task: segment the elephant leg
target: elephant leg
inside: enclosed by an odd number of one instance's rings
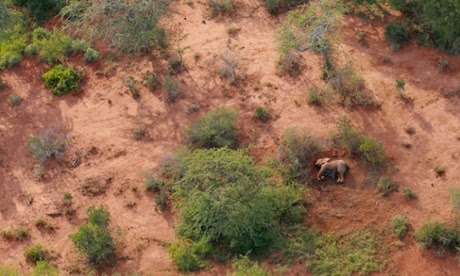
[[[323,178],[323,175],[326,169],[326,166],[323,165],[317,175],[317,179],[318,181]]]
[[[339,172],[339,179],[340,181],[337,182],[343,183],[344,181],[344,173],[343,172]]]

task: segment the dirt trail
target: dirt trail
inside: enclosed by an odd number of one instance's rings
[[[375,193],[375,188],[364,183],[366,172],[359,169],[359,164],[351,160],[352,172],[344,185],[329,183],[314,186],[309,196],[312,205],[310,221],[317,229],[344,234],[366,227],[385,228],[391,216],[406,212],[415,230],[427,219],[451,220],[452,216],[449,189],[460,184],[460,98],[447,96],[460,85],[460,59],[442,54],[435,50],[409,45],[395,53],[389,50],[383,37],[383,26],[348,16],[340,32],[342,54],[351,59],[376,97],[382,104],[380,109],[371,111],[361,109],[347,110],[333,104],[320,108],[307,105],[306,98],[308,89],[325,85],[320,79],[321,59],[309,51],[302,54],[306,67],[301,76],[294,78],[278,75],[276,69],[277,56],[275,34],[281,19],[269,16],[258,0],[239,1],[237,13],[229,18],[208,18],[206,4],[194,2],[193,7],[182,2],[173,2],[167,26],[174,30],[180,28],[189,35],[182,44],[192,48],[183,55],[188,71],[176,76],[184,96],[175,103],[166,103],[166,92],[160,89],[152,93],[143,86],[139,100],[134,100],[123,83],[125,75],[141,80],[146,71],[165,72],[164,61],[140,57],[104,65],[88,67],[86,82],[79,92],[63,97],[53,97],[43,86],[40,76],[47,66],[26,58],[19,67],[0,73],[10,87],[0,93],[0,147],[3,164],[0,168],[0,227],[23,224],[31,230],[31,239],[25,242],[7,242],[0,239],[0,257],[4,263],[21,266],[25,270],[31,270],[22,253],[25,246],[38,242],[49,244],[60,256],[56,261],[61,271],[68,269],[76,254],[68,237],[84,220],[87,206],[103,203],[110,209],[113,227],[121,230],[118,239],[122,242],[121,259],[113,271],[151,272],[155,275],[178,275],[163,243],[174,240],[174,215],[155,210],[154,198],[143,191],[143,173],[155,171],[164,157],[170,155],[184,142],[182,134],[185,126],[209,109],[221,106],[235,107],[239,112],[242,140],[245,145],[250,145],[257,160],[265,160],[275,155],[280,135],[286,127],[299,127],[318,137],[326,136],[337,118],[347,114],[360,130],[382,141],[386,152],[399,170],[394,177],[404,187],[409,187],[418,194],[419,200],[408,203],[402,198],[402,188],[386,200]],[[390,263],[396,265],[398,275],[457,275],[459,265],[451,258],[440,259],[419,248],[411,237],[404,241],[407,245],[401,250],[392,250]],[[39,134],[45,128],[53,128],[69,135],[67,158],[63,164],[50,163],[43,181],[35,182],[33,172],[34,161],[25,150],[28,136]],[[41,232],[32,225],[33,217],[56,211],[65,192],[71,192],[76,213],[72,219],[62,216],[49,219],[58,227],[53,233]],[[218,56],[228,50],[236,52],[245,81],[235,86],[228,85],[217,73]],[[90,176],[113,176],[105,194],[93,197],[84,196],[79,189],[79,183]],[[406,80],[406,93],[415,99],[412,105],[404,104],[395,97],[395,79],[400,77]],[[253,112],[257,106],[265,106],[274,119],[265,124],[252,120]],[[148,133],[142,141],[134,141],[131,130],[138,125],[145,125]],[[437,61],[442,56],[448,58],[454,70],[444,73],[438,72]],[[13,109],[8,105],[7,96],[11,93],[18,93],[25,101]],[[97,77],[95,72],[117,66],[115,76]],[[226,268],[217,267],[200,275],[225,275]],[[187,105],[200,102],[201,111],[191,114],[187,111]],[[366,31],[367,46],[360,45],[356,37],[360,31]],[[436,166],[446,167],[446,175],[438,178],[432,169]],[[69,165],[75,157],[80,157],[81,163],[76,169]],[[226,34],[229,25],[241,29],[234,35]],[[410,125],[416,129],[415,135],[408,135],[403,129]],[[410,150],[402,147],[403,141],[411,144]],[[133,184],[140,188],[138,192],[130,191]],[[132,209],[125,206],[133,201],[137,204]],[[383,56],[388,56],[392,62],[384,63]],[[199,52],[202,57],[195,61],[194,54]],[[26,204],[29,198],[34,198],[31,205]]]

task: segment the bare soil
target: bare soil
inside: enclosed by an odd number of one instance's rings
[[[166,102],[166,92],[159,88],[153,92],[140,85],[140,99],[134,99],[123,82],[124,77],[132,76],[140,82],[147,71],[167,74],[166,59],[147,56],[125,57],[118,61],[87,66],[85,82],[79,91],[62,97],[52,96],[43,85],[41,77],[48,67],[31,58],[24,59],[18,67],[2,72],[1,76],[10,86],[0,93],[0,155],[3,161],[0,167],[0,227],[23,225],[31,231],[31,237],[24,242],[0,240],[0,257],[3,263],[19,266],[24,272],[32,269],[23,256],[23,249],[31,243],[46,243],[57,253],[56,264],[64,274],[70,274],[78,257],[68,237],[86,219],[85,211],[90,205],[106,204],[111,212],[111,224],[120,243],[120,259],[111,272],[135,271],[157,275],[179,275],[169,257],[165,244],[174,240],[174,211],[156,210],[153,196],[143,190],[143,173],[156,171],[163,158],[171,156],[184,141],[183,129],[206,111],[221,106],[233,107],[239,111],[239,124],[243,146],[251,146],[251,154],[260,162],[275,156],[281,133],[288,126],[306,130],[316,137],[326,137],[338,117],[347,115],[361,131],[383,142],[386,153],[398,170],[393,177],[401,184],[399,191],[386,198],[380,197],[374,186],[365,181],[367,170],[360,162],[349,160],[351,168],[343,185],[330,181],[315,183],[308,194],[309,212],[306,220],[317,229],[342,235],[365,228],[384,229],[388,244],[394,241],[387,228],[391,215],[406,213],[413,225],[402,249],[390,248],[388,266],[395,275],[458,275],[460,265],[450,256],[440,258],[418,246],[411,235],[427,219],[449,221],[453,218],[449,189],[460,184],[460,97],[451,93],[460,86],[460,59],[417,45],[407,45],[397,52],[390,51],[383,35],[384,25],[348,16],[340,30],[340,55],[352,60],[381,105],[380,109],[372,110],[357,108],[351,110],[332,104],[321,107],[307,105],[308,89],[325,85],[320,78],[321,58],[313,53],[303,53],[304,68],[299,78],[280,76],[276,68],[277,57],[275,35],[282,17],[270,16],[257,0],[239,1],[236,13],[228,17],[210,18],[205,2],[194,2],[193,7],[182,1],[173,3],[165,25],[172,30],[182,29],[188,36],[182,44],[192,48],[183,55],[187,70],[176,75],[183,96],[174,103]],[[68,135],[66,158],[61,163],[49,162],[43,181],[35,181],[33,170],[36,163],[27,152],[26,141],[32,135],[40,134],[47,127]],[[227,50],[235,51],[240,63],[240,71],[245,80],[231,86],[217,72],[218,56]],[[110,180],[102,193],[92,196],[82,192],[81,183],[92,176]],[[415,99],[411,105],[396,99],[395,78],[404,78],[407,82],[405,92]],[[40,231],[33,224],[33,218],[44,214],[57,228],[53,231]],[[253,120],[253,112],[257,106],[264,106],[273,117],[267,124]],[[64,192],[72,192],[74,215],[62,214]],[[402,196],[402,187],[408,187],[417,193],[418,199],[407,203]],[[133,139],[132,129],[139,125],[146,126],[147,135],[139,141]],[[18,93],[24,100],[18,107],[11,107],[7,100],[10,93]],[[228,266],[217,266],[199,275],[225,275]],[[448,59],[452,69],[447,72],[438,72],[437,63],[441,57]],[[198,113],[190,113],[186,107],[196,102],[202,106]],[[446,168],[446,174],[439,178],[433,170],[436,165]],[[291,267],[290,275],[305,275],[303,267]],[[360,44],[356,34],[366,31],[367,46]],[[75,57],[69,63],[83,67],[82,57]],[[229,26],[241,28],[235,35],[226,34]],[[408,135],[403,129],[410,126],[415,128],[416,134]],[[194,53],[200,53],[202,57],[195,61]],[[80,159],[78,166],[74,167],[73,160]],[[411,143],[409,150],[401,143]],[[130,189],[136,184],[138,191]],[[392,61],[383,62],[386,56]]]

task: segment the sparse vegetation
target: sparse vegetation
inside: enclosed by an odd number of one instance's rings
[[[377,188],[378,190],[382,195],[383,196],[388,196],[393,192],[397,190],[399,186],[399,184],[391,179],[391,178],[387,176],[384,176],[380,178],[377,184]]]
[[[133,134],[133,138],[136,140],[141,140],[145,137],[146,133],[146,127],[142,125],[139,125],[134,128],[132,132]]]
[[[150,91],[154,91],[158,86],[159,84],[159,80],[157,75],[152,73],[149,73],[149,72],[144,76],[144,80],[147,86],[150,90]]]
[[[59,161],[63,156],[64,152],[65,138],[60,135],[54,133],[50,130],[45,130],[41,136],[34,136],[28,139],[28,152],[38,161],[43,164],[49,159],[54,158]]]
[[[197,120],[190,126],[186,129],[185,135],[190,144],[198,148],[204,148],[235,147],[237,143],[237,131],[235,127],[237,118],[238,116],[236,110],[230,109],[223,108],[211,111],[210,111],[201,118]]]
[[[39,27],[33,31],[32,38],[33,36],[33,44],[37,46],[39,50],[39,59],[48,63],[49,64],[53,64],[65,61],[68,57],[70,55],[77,52],[84,52],[89,46],[90,48],[90,43],[83,40],[74,40],[69,36],[56,29],[51,32],[46,29]]]
[[[445,223],[440,223],[436,221],[426,221],[416,233],[415,236],[416,240],[423,246],[429,248],[435,248],[439,250],[442,255],[445,249],[456,250],[459,254],[458,249],[460,245],[460,231],[454,227],[450,226]]]
[[[94,266],[99,267],[105,265],[111,265],[115,263],[115,247],[114,242],[107,227],[109,222],[109,218],[110,214],[104,206],[98,207],[90,207],[87,212],[88,218],[88,223],[84,225],[80,225],[77,232],[69,236],[77,249],[81,252],[86,255],[89,263]]]
[[[209,2],[209,6],[211,10],[211,14],[214,15],[218,15],[227,14],[231,13],[234,9],[235,7],[234,0],[208,0]]]
[[[407,216],[403,214],[399,215],[397,215],[392,217],[391,222],[391,227],[394,235],[401,239],[406,235],[409,230],[409,226],[410,224],[409,220]]]
[[[15,232],[15,236],[16,240],[17,240],[21,241],[26,239],[31,236],[29,230],[20,225],[20,226],[17,227],[14,232]]]
[[[100,53],[96,50],[90,47],[85,50],[84,59],[87,62],[94,62],[99,60],[100,58]]]
[[[445,174],[445,170],[444,168],[440,166],[437,166],[433,168],[433,169],[438,176],[441,176]]]
[[[9,97],[9,101],[11,106],[15,106],[19,105],[22,101],[22,98],[17,94],[11,94]]]
[[[133,78],[135,77],[130,76],[126,76],[123,80],[124,85],[128,88],[132,95],[134,99],[138,99],[140,97],[140,93],[138,87],[138,81]]]
[[[239,62],[238,62],[236,54],[230,51],[228,51],[219,56],[220,64],[218,70],[220,75],[228,80],[230,84],[234,84],[241,78],[237,71],[238,71]]]
[[[43,217],[41,216],[34,218],[34,223],[35,227],[46,230],[53,230],[54,228],[53,224],[49,221]]]
[[[83,77],[82,73],[75,69],[71,66],[57,65],[51,69],[42,76],[46,87],[51,89],[50,92],[54,95],[62,96],[66,94],[71,91],[78,89],[78,83]]]
[[[278,14],[281,12],[285,11],[290,8],[294,7],[298,5],[304,4],[308,1],[304,0],[262,0],[265,4],[266,9],[267,9],[270,14]]]
[[[51,265],[46,261],[38,261],[32,273],[32,276],[59,276],[59,272],[57,268]]]
[[[258,107],[255,109],[254,118],[263,122],[267,122],[270,118],[270,114],[267,112],[265,108],[261,107]]]
[[[404,199],[408,201],[411,200],[417,199],[417,197],[418,197],[416,193],[411,190],[411,189],[406,187],[405,189],[404,187],[403,193]]]
[[[323,92],[317,89],[311,89],[308,91],[308,95],[307,100],[309,104],[314,105],[321,106],[325,101],[325,96]]]
[[[36,181],[38,181],[42,180],[45,174],[46,169],[42,164],[38,164],[34,166],[34,171],[33,169],[34,175],[34,177]]]
[[[452,207],[454,211],[454,213],[455,211],[460,218],[460,187],[453,187],[455,188],[451,188],[450,193],[451,191],[451,195]]]
[[[243,256],[238,259],[234,260],[232,265],[234,272],[230,274],[231,273],[227,273],[228,276],[269,276],[273,275],[269,270],[260,266],[257,262],[252,262],[247,256]]]

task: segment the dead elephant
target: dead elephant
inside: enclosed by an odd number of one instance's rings
[[[322,179],[326,176],[335,180],[336,178],[338,183],[343,183],[345,180],[344,176],[347,171],[349,170],[349,166],[347,164],[344,160],[338,160],[330,161],[330,158],[321,158],[316,161],[315,165],[320,169],[317,175],[317,179],[318,181]]]

